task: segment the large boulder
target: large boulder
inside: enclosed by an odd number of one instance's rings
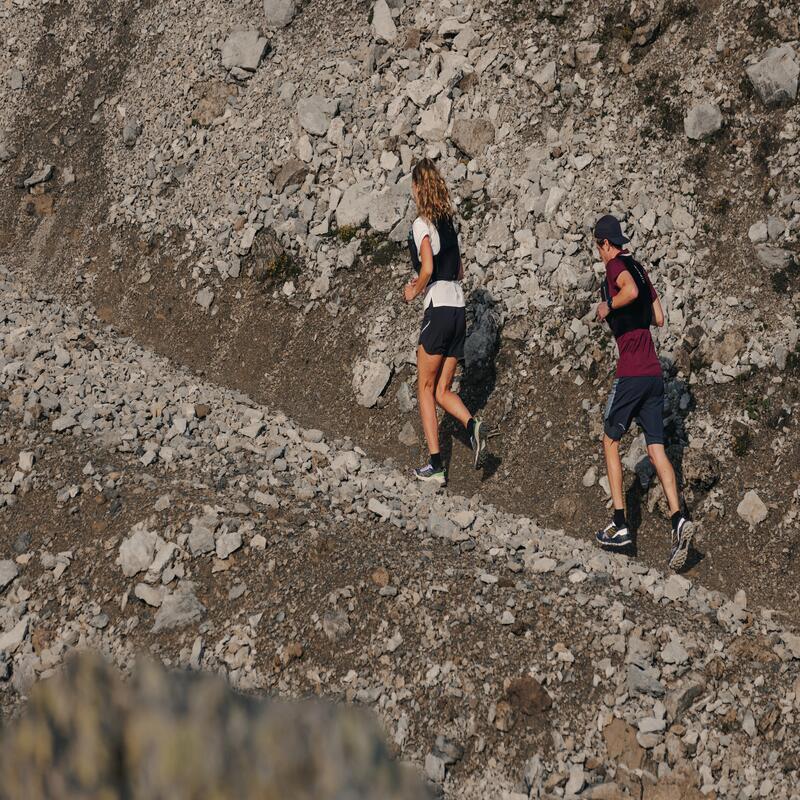
[[[780,105],[794,102],[797,94],[800,68],[793,49],[788,44],[783,46],[770,48],[761,60],[747,68],[747,74],[762,101],[767,105]]]
[[[369,226],[380,233],[389,233],[405,216],[410,203],[410,185],[406,182],[401,182],[372,195],[369,210]]]
[[[263,0],[263,10],[267,25],[274,28],[283,28],[289,25],[297,13],[297,0]]]
[[[336,223],[339,228],[348,227],[358,227],[364,224],[368,219],[373,195],[370,187],[363,183],[356,183],[347,187],[336,209]]]
[[[495,142],[495,127],[489,119],[458,119],[453,123],[451,138],[454,144],[463,152],[471,158],[475,158],[483,154],[487,148]]]
[[[684,119],[684,128],[686,136],[690,139],[699,140],[716,133],[722,126],[723,118],[719,106],[713,102],[706,101],[693,106]]]
[[[391,377],[391,368],[384,363],[365,360],[356,363],[353,379],[353,388],[356,393],[358,404],[368,408],[375,405],[388,384]]]
[[[393,43],[397,36],[397,29],[392,16],[390,8],[385,0],[377,0],[373,8],[372,23],[372,31],[376,40],[380,42]]]
[[[153,662],[140,663],[129,683],[96,654],[84,653],[69,661],[59,675],[35,685],[23,716],[4,728],[0,744],[1,795],[9,800],[40,798],[128,798],[132,800],[187,800],[200,797],[239,798],[243,800],[272,797],[296,800],[415,800],[429,797],[420,777],[391,758],[377,721],[362,709],[317,701],[292,702],[257,699],[235,693],[218,675],[168,672]]]
[[[479,304],[474,311],[474,320],[465,342],[465,367],[468,372],[481,374],[492,370],[497,343],[498,333],[497,325],[491,310],[487,305]]]
[[[239,68],[248,72],[255,72],[267,48],[267,39],[256,30],[242,30],[232,32],[223,44],[222,53],[222,64],[227,69]]]

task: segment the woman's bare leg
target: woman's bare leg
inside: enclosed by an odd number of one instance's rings
[[[448,357],[444,359],[435,389],[435,399],[437,404],[453,417],[457,419],[466,427],[472,416],[462,401],[459,395],[453,392],[451,388],[458,362],[455,357]]]
[[[417,350],[418,380],[418,397],[421,420],[428,448],[431,454],[439,453],[438,422],[436,412],[435,389],[437,385],[437,378],[442,365],[443,355],[429,355],[420,344]]]

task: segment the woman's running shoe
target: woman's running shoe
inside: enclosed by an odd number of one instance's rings
[[[474,429],[470,439],[470,443],[472,447],[474,455],[474,468],[478,470],[485,456],[487,448],[486,438],[483,432],[483,424],[480,420],[475,419]]]
[[[443,485],[446,483],[446,476],[443,468],[438,470],[429,463],[421,468],[414,469],[414,473],[417,479],[426,482],[434,482]]]

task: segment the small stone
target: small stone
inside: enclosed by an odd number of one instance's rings
[[[215,294],[209,287],[204,287],[199,291],[198,291],[195,297],[195,302],[205,310],[209,309],[213,302]]]
[[[684,120],[684,128],[686,136],[690,139],[699,140],[716,133],[722,127],[723,117],[718,105],[712,102],[703,102],[693,107],[688,113]]]
[[[514,727],[516,720],[516,715],[510,703],[504,700],[500,700],[496,705],[494,723],[496,729],[502,732],[509,732]]]
[[[0,560],[0,592],[4,591],[19,574],[19,569],[13,561],[9,560]]]
[[[323,632],[330,641],[335,642],[340,640],[351,632],[351,628],[347,613],[341,610],[327,611],[323,616],[322,621]]]
[[[737,507],[737,515],[751,526],[755,527],[766,519],[768,515],[768,510],[766,506],[760,498],[756,491],[751,490],[746,493],[744,497]]]
[[[35,461],[35,456],[33,452],[29,451],[20,451],[18,459],[18,465],[20,470],[26,473],[32,471]]]
[[[338,109],[338,101],[315,95],[302,99],[298,104],[298,116],[301,127],[309,133],[315,136],[323,136],[327,133],[333,118],[336,114]]]
[[[163,589],[159,588],[143,583],[138,583],[134,589],[134,595],[151,607],[159,607],[163,599]]]
[[[121,566],[123,573],[126,577],[131,577],[142,571],[148,569],[153,560],[157,538],[157,533],[140,528],[121,542],[117,563]]]
[[[749,78],[762,101],[769,106],[785,104],[794,102],[797,94],[800,69],[792,47],[787,44],[780,47],[771,47],[760,61],[748,67],[746,71]]]
[[[263,10],[267,25],[276,28],[283,28],[288,26],[294,18],[297,12],[297,0],[263,0]]]
[[[156,633],[163,630],[170,630],[175,628],[184,627],[202,618],[206,610],[194,594],[194,584],[183,580],[175,591],[165,596],[155,618],[155,622],[152,632]]]
[[[256,30],[233,31],[225,41],[222,48],[222,66],[228,70],[236,68],[250,72],[255,72],[267,48],[267,39]]]

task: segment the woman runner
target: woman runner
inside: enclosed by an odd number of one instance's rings
[[[412,194],[419,213],[407,238],[413,266],[419,275],[404,287],[404,298],[407,303],[424,293],[424,312],[417,352],[419,409],[430,458],[429,463],[415,470],[417,479],[445,485],[446,472],[440,453],[436,404],[465,425],[474,453],[474,467],[479,467],[486,449],[486,444],[481,422],[471,415],[460,398],[451,388],[458,361],[463,359],[466,334],[465,302],[461,283],[463,272],[457,235],[453,222],[454,210],[445,182],[432,160],[426,157],[415,166],[412,175]]]

